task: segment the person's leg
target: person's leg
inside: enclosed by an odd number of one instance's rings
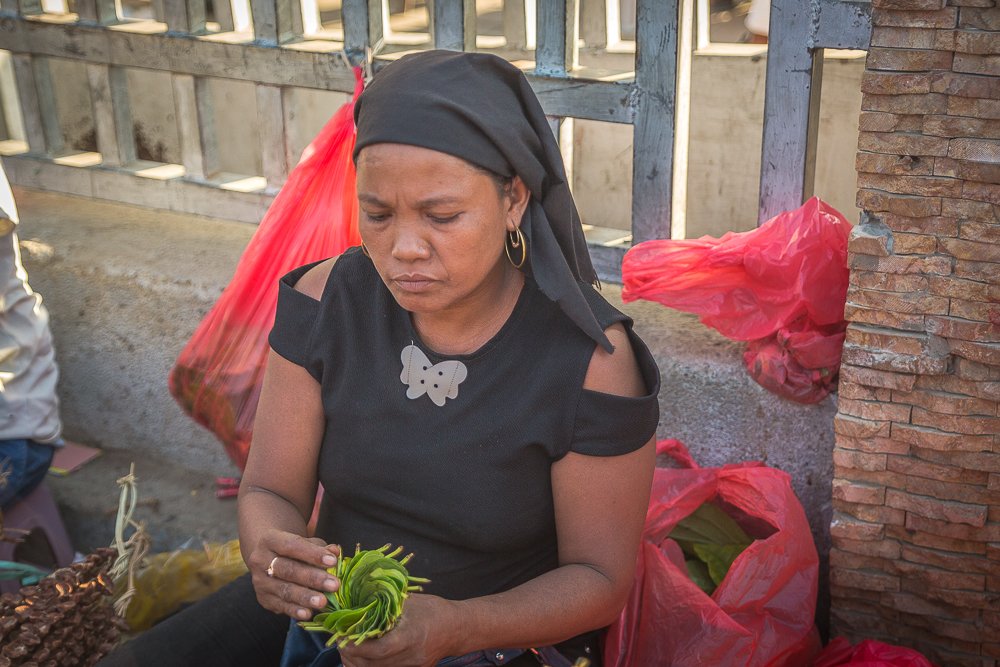
[[[21,496],[21,489],[26,483],[26,477],[28,454],[28,441],[24,439],[13,439],[9,440],[0,440],[0,508],[6,507],[10,503]]]
[[[257,601],[248,573],[184,610],[165,620],[120,647],[99,662],[98,667],[231,667],[276,667],[280,661],[289,619],[262,608]]]

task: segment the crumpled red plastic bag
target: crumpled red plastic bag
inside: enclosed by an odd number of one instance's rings
[[[657,240],[640,243],[625,253],[622,268],[624,302],[642,298],[698,315],[700,320],[732,340],[755,341],[744,358],[748,371],[763,386],[780,395],[806,404],[820,401],[835,387],[845,330],[844,309],[848,284],[847,244],[851,226],[840,213],[814,196],[797,210],[781,213],[752,232],[729,232],[719,239],[706,236],[695,240]]]
[[[277,300],[278,279],[293,268],[339,254],[347,248],[360,244],[352,151],[356,136],[353,118],[354,103],[362,89],[361,69],[355,69],[356,87],[352,101],[342,106],[305,150],[302,157],[272,203],[238,263],[234,277],[181,352],[169,377],[169,391],[191,417],[215,434],[223,444],[229,457],[241,470],[245,467],[268,349],[267,336],[272,327]]]
[[[821,646],[814,622],[818,580],[818,557],[805,513],[792,489],[788,474],[756,462],[713,468],[656,468],[634,583],[623,612],[608,630],[604,656],[605,667],[724,665],[730,667],[774,665],[792,667],[808,665]],[[677,524],[709,499],[718,502],[755,541],[736,559],[715,592],[709,597],[689,578],[679,545],[667,536]],[[657,453],[671,456],[682,465],[693,465],[683,445],[674,439],[658,442]]]
[[[837,637],[830,642],[813,663],[813,667],[935,667],[927,658],[915,650],[872,640],[864,640],[852,647],[849,641],[843,637]]]

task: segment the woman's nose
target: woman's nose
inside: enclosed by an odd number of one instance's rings
[[[430,244],[415,230],[411,230],[401,229],[394,239],[392,254],[395,259],[402,261],[411,261],[428,258],[430,255]]]

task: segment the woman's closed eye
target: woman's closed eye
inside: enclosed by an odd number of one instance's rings
[[[461,213],[445,214],[441,214],[428,213],[426,217],[435,223],[444,224],[452,222],[458,218]]]
[[[368,221],[375,222],[383,222],[389,219],[390,214],[385,212],[373,212],[362,210],[363,214]]]

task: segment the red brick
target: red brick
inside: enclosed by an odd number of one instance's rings
[[[994,77],[971,74],[964,74],[952,72],[942,72],[929,75],[931,79],[929,85],[932,92],[971,98],[1000,99],[1000,92],[998,92]]]
[[[859,118],[859,131],[878,132],[924,132],[925,116],[916,114],[898,114],[874,111],[863,111]],[[981,133],[967,136],[986,136]],[[934,116],[938,118],[949,118],[946,116]],[[942,136],[952,136],[950,135],[938,135]]]
[[[879,349],[870,349],[845,342],[842,352],[842,361],[849,364],[882,370],[896,372],[922,374],[943,374],[949,372],[949,358],[947,354],[940,356],[931,352],[925,352],[917,355],[897,353]]]
[[[1000,544],[988,544],[986,550],[986,554],[987,558],[991,561],[1000,561]],[[997,567],[991,563],[990,568]]]
[[[1000,382],[966,380],[956,375],[947,375],[943,376],[921,376],[915,383],[916,388],[951,392],[958,393],[994,401],[1000,401]]]
[[[872,8],[878,10],[932,11],[943,9],[946,4],[944,0],[872,0]]]
[[[856,225],[851,231],[849,238],[848,247],[849,252],[881,257],[890,256],[893,242],[892,232],[886,227],[878,229],[868,225]]]
[[[941,499],[902,491],[895,489],[887,489],[885,503],[887,508],[894,508],[929,518],[977,526],[983,526],[986,521],[987,511],[985,506]]]
[[[905,511],[899,508],[845,502],[834,498],[832,502],[833,509],[848,514],[862,521],[883,524],[887,526],[892,525],[903,527],[905,520]]]
[[[892,455],[887,457],[887,469],[911,476],[952,483],[962,483],[974,485],[986,485],[989,473],[983,471],[969,470],[965,468],[938,464],[925,461],[909,456]]]
[[[915,257],[895,257],[875,258],[861,255],[849,257],[849,263],[853,269],[881,272],[895,274],[946,275],[951,274],[952,258],[947,256]],[[972,249],[961,246],[956,249],[964,254],[973,254],[973,250],[977,251],[980,249]],[[940,243],[951,243],[959,240],[942,238]],[[966,257],[961,257],[973,261],[990,261]],[[973,243],[969,241],[961,241],[961,243]]]
[[[904,527],[896,525],[886,525],[886,535],[903,543],[959,554],[972,554],[982,556],[985,552],[985,544],[935,535],[920,531],[909,530]]]
[[[955,615],[957,608],[974,609],[978,610],[991,608],[994,602],[1000,602],[1000,597],[984,591],[974,591],[956,590],[938,587],[928,587],[922,582],[909,580],[904,578],[901,582],[902,591],[923,595],[930,601],[943,603],[953,608],[949,615]]]
[[[850,284],[861,288],[892,292],[913,292],[928,291],[930,287],[929,277],[917,275],[899,275],[865,271],[852,271],[849,278]]]
[[[962,451],[975,452],[989,452],[992,448],[992,435],[978,435],[978,436],[958,434],[910,424],[893,424],[891,428],[891,438],[917,447],[944,452]]]
[[[979,262],[1000,263],[1000,245],[971,241],[963,239],[941,238],[939,242],[939,250],[959,259]]]
[[[963,450],[945,452],[914,445],[911,450],[912,454],[924,460],[947,465],[953,465],[967,468],[971,470],[984,470],[990,472],[1000,472],[1000,453],[992,453],[984,451],[979,452]]]
[[[951,317],[928,316],[925,321],[928,332],[947,338],[954,338],[969,341],[994,342],[1000,342],[1000,327],[989,322],[973,321]]]
[[[972,321],[987,323],[998,322],[997,329],[1000,332],[1000,302],[987,303],[982,301],[967,301],[953,298],[950,303],[949,310],[949,316]]]
[[[845,307],[845,319],[852,322],[863,323],[878,326],[892,327],[897,329],[923,332],[925,328],[924,315],[909,315],[889,312],[875,308],[866,308],[847,303]],[[841,359],[845,363],[855,363],[849,359]],[[862,361],[862,365],[866,365],[867,361]]]
[[[951,522],[931,519],[910,513],[907,517],[905,525],[907,529],[916,530],[954,539],[978,542],[987,542],[1000,538],[1000,524],[987,522],[984,527],[977,527]]]
[[[909,451],[909,444],[882,437],[854,438],[838,434],[835,439],[837,447],[848,450],[874,454],[907,454]]]
[[[963,195],[964,190],[962,182],[952,177],[892,175],[887,175],[861,172],[858,176],[858,188],[870,188],[890,193],[936,197],[959,197]],[[943,140],[936,137],[931,137],[935,140]]]
[[[948,314],[948,298],[931,295],[906,295],[849,287],[847,294],[847,301],[854,305],[872,308],[879,308],[894,312],[909,314],[915,314],[944,315]],[[890,257],[885,260],[900,260],[900,264],[908,258],[896,257]],[[912,260],[921,263],[926,258],[918,257]],[[942,239],[955,242],[956,239]]]
[[[896,562],[896,572],[909,582],[909,585],[920,584],[929,587],[944,588],[963,591],[978,592],[985,591],[985,576],[980,574],[953,572],[907,561]]]
[[[1000,55],[977,55],[961,53],[954,53],[949,68],[957,72],[963,72],[996,76],[1000,75]],[[921,59],[915,59],[910,71],[913,66],[919,66],[935,62],[929,55]],[[893,59],[885,58],[885,62],[889,63]],[[928,53],[943,53],[941,52],[924,52]],[[944,62],[942,57],[939,62]],[[886,66],[879,69],[887,69]]]
[[[834,479],[832,487],[832,498],[851,503],[859,503],[871,505],[883,505],[885,496],[885,487],[866,484],[856,484],[844,480]]]
[[[872,212],[885,212],[908,217],[927,217],[941,215],[941,198],[891,194],[871,189],[860,189],[856,198],[857,207]]]
[[[988,627],[1000,629],[1000,611],[984,611],[982,616],[984,625]]]
[[[894,133],[860,132],[859,137],[859,150],[897,155],[924,156],[948,156],[948,140],[940,137],[927,136],[915,133]]]
[[[937,157],[934,164],[934,172],[935,176],[975,181],[983,183],[993,183],[1000,182],[1000,164],[995,164]],[[963,186],[963,194],[965,189]]]
[[[886,470],[886,454],[872,454],[849,450],[843,450],[835,448],[833,452],[833,460],[836,465],[848,468],[857,469],[867,471],[882,471]]]
[[[1000,497],[987,489],[985,485],[979,486],[971,484],[943,482],[910,475],[907,479],[905,490],[908,492],[945,501],[953,501],[976,505],[987,505],[1000,503]]]
[[[884,213],[881,217],[884,223],[894,232],[930,234],[938,236],[958,236],[958,219],[938,216],[933,217],[913,218]]]
[[[865,556],[872,556],[892,560],[900,558],[901,550],[899,543],[895,541],[878,539],[876,540],[859,540],[844,538],[838,538],[833,541],[834,546],[842,551]]]
[[[996,244],[1000,244],[1000,224],[974,221],[961,221],[959,228],[959,237],[967,239]],[[997,293],[995,288],[994,290],[983,290],[975,293],[979,296],[959,295],[961,298],[974,299],[986,299],[988,293],[995,297]]]
[[[872,21],[874,26],[894,26],[918,28],[954,28],[958,22],[958,11],[954,6],[935,11],[890,11],[884,10],[873,12]]]
[[[843,586],[882,591],[898,591],[900,587],[899,577],[873,571],[869,572],[835,568],[831,572],[830,577],[831,583]]]
[[[937,237],[931,235],[898,233],[894,235],[894,253],[900,255],[929,255],[935,253],[937,246]]]
[[[965,341],[958,339],[949,339],[949,344],[952,354],[974,361],[995,366],[1000,366],[1000,344],[994,343],[981,343],[970,341]]]
[[[1000,281],[1000,264],[987,262],[976,262],[965,260],[958,260],[954,262],[954,274],[958,277],[968,278],[976,280],[981,280]]]
[[[947,637],[967,642],[981,642],[982,630],[973,622],[964,622],[948,620],[938,617],[933,617],[901,613],[900,618],[901,622],[909,627],[921,628],[937,636]]]
[[[977,200],[997,205],[1000,205],[1000,184],[972,181],[963,181],[962,198]]]
[[[981,646],[982,655],[994,658],[1000,658],[1000,643],[996,643],[984,642]],[[994,659],[992,666],[985,660],[982,661],[982,667],[996,667],[997,661]],[[978,664],[976,667],[980,667]]]
[[[928,599],[920,590],[918,595],[908,592],[887,592],[882,595],[881,602],[884,606],[904,612],[934,617],[950,617],[956,615],[971,620],[978,615],[972,614],[966,609],[953,609],[950,604]]]
[[[984,301],[990,298],[991,291],[988,283],[949,276],[932,276],[927,278],[928,284],[927,290],[932,294],[966,300]],[[980,224],[982,223],[962,223],[966,225]]]
[[[955,360],[954,374],[962,379],[979,382],[990,381],[1000,381],[1000,368],[961,358]]]
[[[954,415],[972,415],[995,416],[997,411],[997,402],[973,397],[938,391],[916,390],[911,392],[894,391],[892,399],[894,403],[903,403],[923,408],[935,412]]]
[[[898,642],[907,646],[917,651],[926,657],[932,664],[945,665],[949,667],[984,667],[983,660],[980,656],[980,643],[965,642],[931,633],[921,628],[914,628],[900,623],[896,634]]]
[[[949,415],[928,411],[918,407],[913,407],[910,420],[914,425],[925,426],[948,432],[972,435],[990,435],[1000,432],[1000,418],[983,416],[971,416]]]
[[[996,6],[996,0],[947,0],[947,4],[951,6],[974,8],[988,8]]]
[[[962,28],[967,28],[990,31],[1000,31],[1000,14],[992,9],[969,8],[962,7],[959,17],[958,26]]]
[[[861,92],[878,95],[915,94],[925,94],[931,92],[931,74],[924,72],[907,72],[903,73],[889,72],[867,71],[862,78],[861,85]]]
[[[901,558],[906,561],[931,565],[947,571],[956,572],[963,572],[987,574],[993,566],[981,555],[957,554],[924,547],[914,546],[904,543],[901,547]]]
[[[882,540],[885,531],[883,524],[861,521],[850,515],[834,512],[830,528],[831,537],[835,540],[867,541]]]
[[[997,45],[997,35],[993,33],[979,31],[957,30],[954,33],[954,50],[961,53],[970,54],[988,55],[995,54],[1000,50]]]
[[[834,464],[834,478],[847,480],[852,482],[873,484],[902,490],[905,486],[907,476],[903,474],[885,470],[881,471],[871,471]],[[865,441],[855,439],[848,443],[858,451],[864,451],[854,445]],[[837,440],[843,440],[844,436],[839,436]],[[844,451],[848,451],[845,447]]]
[[[916,376],[912,374],[904,374],[888,372],[844,364],[840,370],[840,377],[842,382],[851,382],[869,386],[909,391],[915,386]]]
[[[1000,100],[976,98],[970,98],[959,96],[946,96],[945,112],[930,111],[920,112],[929,114],[944,113],[951,116],[965,116],[986,119],[1000,119]],[[937,107],[941,105],[936,98],[933,104],[924,105]],[[871,110],[895,111],[895,108],[876,109],[872,108]],[[893,106],[882,102],[881,106],[889,107]]]
[[[838,394],[840,398],[871,401],[880,401],[887,402],[891,401],[891,390],[882,388],[878,388],[868,387],[852,383],[840,383],[838,389]],[[889,423],[883,422],[887,425]]]
[[[830,551],[829,556],[831,570],[848,571],[871,571],[893,575],[897,574],[891,561],[878,557],[857,554],[837,549],[835,545]],[[848,580],[841,584],[847,587],[851,585]]]
[[[961,116],[924,116],[921,131],[927,135],[943,137],[1000,138],[1000,121],[996,120],[972,118]],[[874,126],[866,129],[873,131],[895,131],[895,128],[885,129]]]
[[[937,40],[937,33],[934,29],[875,26],[872,31],[871,40],[871,46],[900,48],[933,49]],[[865,77],[869,76],[872,72],[866,72]]]
[[[890,351],[896,353],[915,355],[947,351],[947,345],[942,346],[940,341],[931,341],[926,334],[920,334],[858,324],[850,324],[847,328],[845,342],[870,349]]]
[[[841,413],[873,421],[889,421],[908,422],[910,415],[910,405],[883,402],[863,401],[840,398],[838,402],[838,407]]]
[[[938,70],[951,70],[954,54],[949,51],[940,51],[921,49],[891,49],[880,47],[869,48],[866,64],[867,70],[888,70],[900,72],[908,72]]]
[[[987,488],[992,491],[1000,492],[1000,473],[990,473],[988,479]]]
[[[861,110],[871,112],[882,112],[900,115],[929,115],[950,114],[949,108],[951,104],[949,97],[943,94],[934,93],[907,95],[876,95],[865,93],[862,97]]]
[[[926,157],[907,155],[895,155],[863,151],[856,154],[855,167],[858,172],[880,175],[894,174],[896,175],[929,176],[934,174],[934,159]],[[877,185],[863,184],[862,187],[872,187],[885,190]]]
[[[873,606],[877,607],[881,599],[881,593],[877,591],[873,591],[861,588],[842,586],[833,583],[830,587],[831,595],[835,598],[843,600],[849,600],[853,602],[860,602],[868,604],[866,608],[870,613]],[[894,612],[894,610],[885,610],[890,617]]]
[[[837,414],[834,419],[834,429],[835,433],[853,438],[889,437],[890,431],[890,423],[886,421],[872,421],[859,419],[855,417],[842,414]]]
[[[1000,223],[1000,207],[985,202],[963,199],[949,199],[942,199],[942,210],[944,215],[952,217],[983,222]]]

